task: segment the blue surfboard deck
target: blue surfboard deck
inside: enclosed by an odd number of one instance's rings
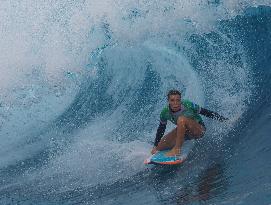
[[[167,150],[159,151],[153,155],[152,155],[144,161],[144,164],[154,164],[171,165],[180,164],[184,162],[188,156],[189,153],[192,149],[194,145],[194,140],[189,140],[185,141],[181,149],[181,151],[180,155],[172,156],[169,157],[165,154],[171,150]]]

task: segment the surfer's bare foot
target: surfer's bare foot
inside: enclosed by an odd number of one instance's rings
[[[173,156],[180,155],[180,149],[178,148],[173,148],[168,152],[167,151],[166,156]]]

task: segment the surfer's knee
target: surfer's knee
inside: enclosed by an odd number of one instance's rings
[[[188,118],[184,116],[180,116],[177,121],[177,125],[181,125],[185,126],[187,124],[188,120]]]

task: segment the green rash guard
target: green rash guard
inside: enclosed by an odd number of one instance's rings
[[[215,119],[220,121],[222,122],[229,119],[222,116],[215,112],[206,109],[201,107],[198,105],[188,100],[182,100],[181,104],[181,108],[180,110],[176,112],[172,112],[169,107],[169,105],[163,108],[163,109],[160,115],[160,122],[159,126],[157,130],[156,137],[154,142],[154,146],[158,146],[158,144],[163,136],[166,129],[166,125],[168,120],[177,125],[177,121],[180,116],[184,116],[188,118],[192,119],[196,121],[203,126],[206,131],[206,129],[202,119],[200,115],[203,115],[209,118]]]
[[[160,115],[160,122],[163,124],[167,124],[167,122],[168,120],[177,125],[177,120],[180,116],[184,116],[194,120],[198,122],[198,123],[202,123],[203,121],[200,115],[201,107],[198,105],[188,100],[183,99],[181,103],[181,107],[180,111],[176,112],[173,113],[170,109],[169,106],[164,107]]]

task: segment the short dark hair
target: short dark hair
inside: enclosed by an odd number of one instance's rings
[[[181,92],[177,90],[169,90],[167,95],[167,99],[169,99],[171,95],[177,95],[181,96]]]

